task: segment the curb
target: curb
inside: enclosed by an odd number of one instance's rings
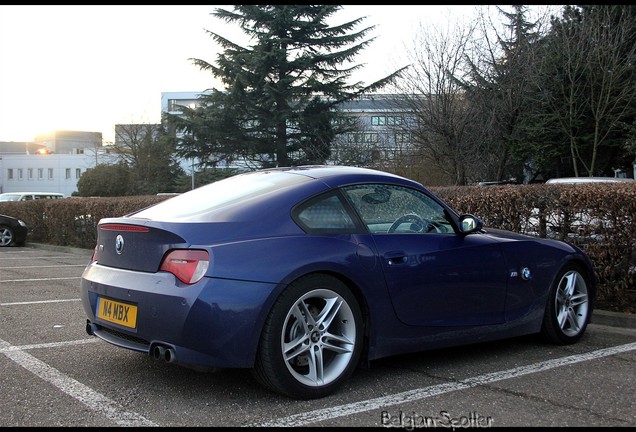
[[[619,327],[623,328],[636,329],[636,314],[631,314],[609,311],[594,309],[592,316],[591,323],[596,324],[614,327]],[[93,249],[87,249],[38,243],[26,243],[25,247],[41,249],[59,252],[63,252],[86,255],[89,259]]]
[[[591,323],[595,324],[632,329],[636,328],[636,315],[632,314],[609,311],[601,310],[594,310],[592,316]]]

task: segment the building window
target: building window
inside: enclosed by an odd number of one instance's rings
[[[38,168],[38,180],[42,180],[43,178],[43,168]]]
[[[371,122],[373,126],[382,126],[386,124],[386,117],[384,116],[372,116],[371,118]]]
[[[19,168],[18,171],[18,180],[23,180],[23,169]]]
[[[8,180],[13,180],[14,176],[13,169],[9,168],[7,171],[7,176]]]
[[[53,168],[48,168],[48,179],[51,180],[53,179]]]
[[[402,125],[404,122],[404,118],[401,116],[371,116],[371,122],[373,126],[382,126],[387,125],[391,126],[396,125]]]
[[[353,133],[347,134],[348,143],[353,144],[359,144],[366,143],[364,144],[375,143],[379,142],[379,133],[373,133],[357,132]]]
[[[331,120],[331,124],[338,126],[351,126],[355,125],[356,121],[357,120],[353,117],[349,116],[345,116],[341,117],[337,117]]]
[[[387,124],[390,125],[402,125],[404,120],[402,116],[387,116]]]
[[[78,179],[80,178],[81,174],[81,170],[80,168],[76,168],[75,174],[75,178]]]
[[[398,143],[410,143],[412,140],[411,134],[409,133],[399,133],[395,134],[395,142]]]
[[[168,112],[181,112],[184,105],[191,109],[196,109],[199,105],[198,101],[193,99],[168,99]]]
[[[68,179],[66,180],[71,179],[71,170],[70,168],[66,168],[65,171],[65,178]]]
[[[30,180],[34,179],[33,178],[33,170],[32,168],[28,168],[27,173],[29,181]]]

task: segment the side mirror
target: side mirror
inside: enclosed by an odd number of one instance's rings
[[[468,234],[474,232],[480,231],[483,227],[483,223],[480,219],[473,215],[468,214],[464,214],[459,217],[459,224],[460,232],[464,234]]]

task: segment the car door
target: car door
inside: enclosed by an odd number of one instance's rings
[[[500,245],[494,238],[478,234],[464,235],[456,233],[453,225],[443,206],[430,197],[420,191],[403,186],[376,184],[366,184],[347,187],[343,191],[371,233],[380,259],[393,307],[398,318],[406,324],[417,326],[468,326],[497,324],[504,321],[507,284],[507,270]]]

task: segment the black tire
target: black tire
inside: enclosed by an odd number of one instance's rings
[[[354,296],[345,284],[333,277],[321,274],[315,274],[303,278],[289,285],[274,304],[264,325],[253,372],[256,379],[266,388],[293,398],[308,399],[323,397],[333,392],[351,375],[358,365],[363,345],[363,322],[360,308]]]
[[[592,311],[592,305],[593,291],[587,273],[578,266],[570,264],[563,267],[557,275],[550,290],[542,325],[541,336],[548,342],[561,345],[576,343],[583,335],[589,322]]]
[[[10,227],[2,225],[0,225],[0,247],[9,247],[13,245],[15,241],[15,236],[13,231]]]

